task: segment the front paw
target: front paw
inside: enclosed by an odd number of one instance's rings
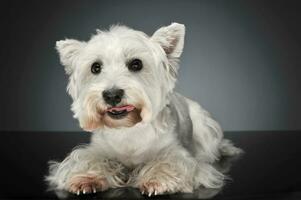
[[[173,177],[169,177],[171,178],[164,178],[160,180],[160,178],[156,178],[148,180],[149,181],[144,181],[140,184],[139,188],[142,194],[148,195],[148,196],[165,194],[166,193],[174,193],[179,191],[180,189],[180,184],[178,179]]]
[[[69,192],[79,195],[82,193],[82,194],[95,193],[98,191],[103,191],[108,189],[109,185],[107,179],[104,177],[99,176],[94,174],[77,174],[79,175],[74,175],[74,176],[70,178],[68,186],[70,186],[68,188]]]

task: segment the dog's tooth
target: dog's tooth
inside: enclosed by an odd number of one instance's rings
[[[96,189],[97,188],[93,187],[93,193],[96,193]]]
[[[147,195],[150,197],[151,197],[152,193],[151,192]]]
[[[155,190],[154,193],[155,197],[157,194],[157,190]]]
[[[84,188],[83,190],[83,194],[86,194],[86,190]]]
[[[77,195],[80,195],[80,190],[77,190]]]

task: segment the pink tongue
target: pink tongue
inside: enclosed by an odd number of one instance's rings
[[[112,107],[107,110],[108,111],[110,112],[115,111],[122,111],[127,110],[125,111],[129,112],[135,109],[135,107],[131,105],[127,105],[123,106],[117,107]]]

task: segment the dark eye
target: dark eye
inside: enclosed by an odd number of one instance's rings
[[[101,71],[101,63],[97,62],[96,62],[92,64],[91,68],[91,72],[94,74],[99,74]]]
[[[135,59],[131,60],[128,64],[128,69],[133,72],[135,72],[140,71],[143,67],[142,61],[139,59]]]

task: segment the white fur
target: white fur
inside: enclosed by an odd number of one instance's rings
[[[112,26],[109,31],[98,31],[87,43],[68,39],[57,42],[57,49],[60,55],[61,62],[70,76],[70,80],[67,89],[73,100],[72,109],[82,128],[93,132],[91,143],[77,148],[62,162],[52,162],[47,180],[54,189],[71,191],[70,186],[70,180],[75,176],[90,174],[106,178],[109,187],[134,186],[149,194],[156,194],[180,192],[190,192],[201,186],[209,188],[222,188],[225,176],[214,167],[213,163],[219,160],[221,155],[230,155],[239,154],[240,150],[232,145],[228,140],[224,140],[221,128],[204,109],[195,102],[179,95],[173,91],[177,75],[178,61],[182,52],[184,43],[185,27],[181,24],[173,23],[169,26],[160,28],[150,37],[143,33],[124,26]],[[113,128],[106,125],[99,127],[97,121],[99,116],[97,110],[106,110],[108,107],[102,98],[102,91],[112,87],[118,87],[124,89],[126,96],[121,103],[141,106],[141,121],[129,127],[119,125]],[[183,126],[187,115],[192,125],[192,137],[189,142],[195,151],[187,149],[180,140],[177,125]],[[136,73],[130,72],[126,66],[127,60],[137,57],[143,61],[143,69]],[[182,102],[184,113],[180,114],[177,122],[171,109],[168,105],[173,103],[175,97]],[[94,61],[102,61],[102,72],[98,75],[91,74],[90,67]],[[179,106],[175,106],[176,110],[180,110]],[[186,104],[187,110],[184,109]],[[179,124],[179,120],[183,122]]]

